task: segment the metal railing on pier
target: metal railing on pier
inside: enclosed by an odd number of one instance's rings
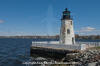
[[[71,44],[67,45],[63,44],[59,44],[59,42],[55,41],[57,42],[52,41],[54,42],[32,42],[32,46],[37,47],[41,47],[52,48],[59,49],[72,50],[77,50],[81,49],[80,45],[69,45]]]
[[[63,44],[59,44],[59,41],[50,41],[52,42],[48,41],[50,42],[46,41],[38,42],[33,41],[32,44],[33,47],[39,47],[52,48],[59,49],[72,50],[83,50],[90,47],[96,47],[100,46],[100,42],[76,42],[75,44],[69,45],[71,44],[67,45]]]
[[[91,46],[97,47],[100,46],[100,42],[76,42],[76,44],[81,45],[81,44],[85,44]]]

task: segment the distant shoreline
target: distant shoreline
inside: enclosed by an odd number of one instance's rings
[[[59,39],[59,36],[0,36],[0,38],[28,38],[39,39],[39,38],[42,39],[42,38],[49,39]]]
[[[56,36],[0,36],[0,38],[27,38],[40,39],[59,39],[59,35],[54,35]],[[96,35],[84,36],[80,36],[76,34],[75,37],[77,39],[87,39],[96,40],[100,39],[100,35]]]

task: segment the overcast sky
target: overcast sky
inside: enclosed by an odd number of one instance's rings
[[[61,19],[62,13],[66,7],[67,8],[71,11],[72,18],[73,17],[75,33],[78,33],[84,35],[96,34],[100,34],[100,0],[0,0],[0,35],[55,35],[60,33],[60,32]]]

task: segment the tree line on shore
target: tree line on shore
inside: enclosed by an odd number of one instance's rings
[[[28,38],[41,39],[45,38],[46,39],[59,39],[59,35],[54,35],[56,36],[0,36],[0,38]],[[100,35],[93,35],[81,36],[77,34],[75,36],[76,39],[90,39],[95,40],[96,39],[100,39]]]
[[[75,36],[76,39],[89,39],[93,40],[100,39],[100,35],[93,35],[81,36],[77,34]]]

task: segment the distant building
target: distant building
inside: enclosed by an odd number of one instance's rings
[[[61,23],[60,36],[60,44],[70,45],[75,44],[75,38],[73,26],[73,21],[70,15],[70,11],[68,11],[67,7],[63,13],[62,20],[61,18]]]

